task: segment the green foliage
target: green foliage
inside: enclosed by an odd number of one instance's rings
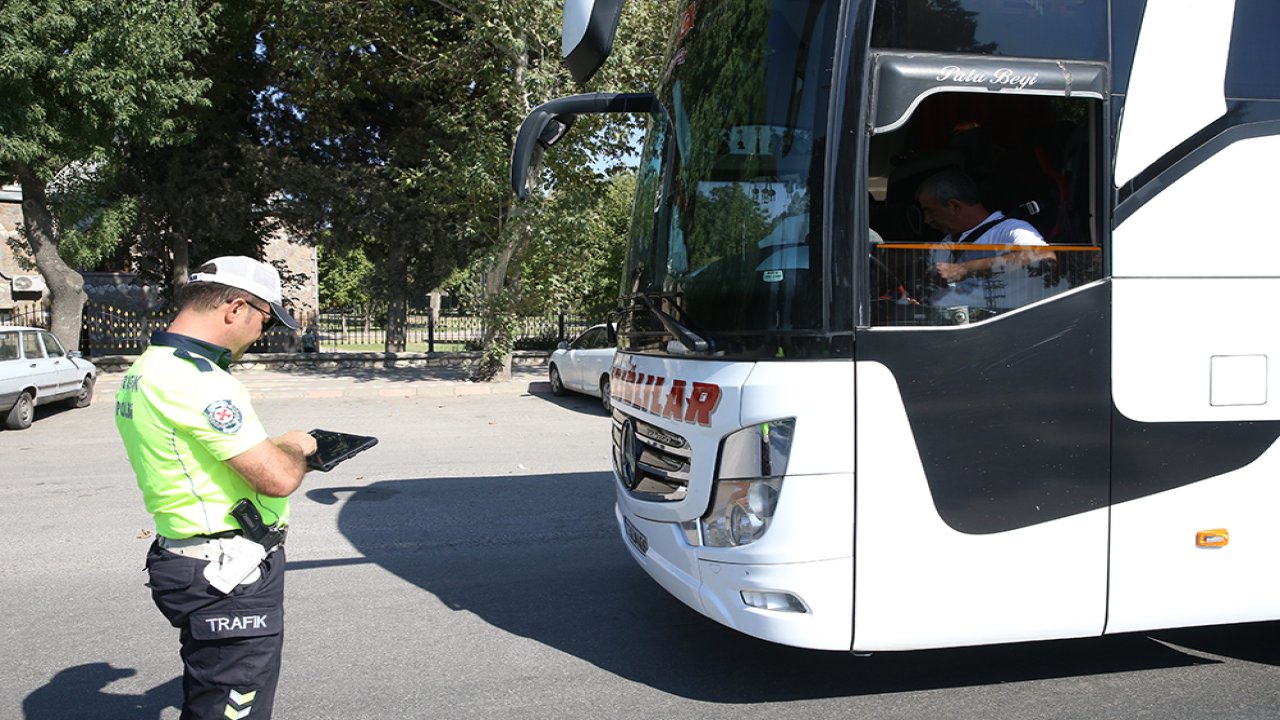
[[[207,10],[215,26],[206,50],[188,54],[194,73],[208,81],[203,104],[188,109],[184,142],[158,146],[142,141],[128,142],[113,179],[118,191],[136,199],[140,210],[129,234],[145,261],[138,270],[151,281],[166,282],[184,277],[188,266],[216,256],[237,254],[256,255],[269,238],[283,229],[272,213],[272,199],[278,188],[276,173],[279,163],[260,123],[259,97],[271,89],[270,58],[259,52],[257,37],[261,31],[272,3],[255,0],[223,0]]]
[[[279,175],[283,198],[276,209],[295,228],[304,229],[332,249],[369,246],[380,300],[424,296],[465,260],[484,238],[471,227],[488,228],[494,217],[480,214],[468,193],[479,185],[466,144],[468,138],[486,131],[484,115],[467,113],[467,82],[452,62],[437,55],[462,41],[464,30],[456,26],[453,13],[438,5],[411,6],[386,0],[360,3],[284,1],[261,38],[274,62],[273,93],[264,99],[264,121],[282,157]]]
[[[213,27],[206,11],[194,0],[7,0],[0,8],[0,128],[0,165],[19,163],[36,167],[47,179],[70,162],[94,163],[109,159],[122,137],[157,145],[181,141],[186,129],[184,110],[201,102],[210,81],[195,76],[189,56],[203,47]]]
[[[490,302],[484,315],[485,325],[488,332],[487,341],[481,349],[481,356],[473,374],[476,380],[486,380],[505,375],[509,370],[510,358],[515,346],[515,338],[517,327],[517,320],[514,314],[505,310],[512,304],[509,298],[499,298],[499,302]]]
[[[694,272],[722,258],[744,256],[755,252],[761,239],[769,234],[772,225],[764,209],[738,186],[721,186],[715,188],[707,195],[700,195],[697,199],[700,221],[694,225],[687,246],[694,248],[692,256],[688,258],[688,269]]]
[[[60,195],[56,215],[70,219],[60,223],[59,254],[70,266],[80,268],[93,268],[99,265],[114,252],[136,220],[139,203],[135,198],[113,198],[109,195],[100,195],[82,188],[75,192]],[[72,223],[77,218],[80,224]]]
[[[181,142],[188,138],[187,110],[202,103],[210,82],[197,74],[190,59],[204,51],[212,26],[208,5],[196,0],[5,0],[0,11],[0,176],[20,181],[24,197],[23,236],[39,270],[49,283],[53,329],[77,349],[84,294],[81,279],[67,263],[91,262],[110,252],[118,242],[118,233],[136,213],[139,207],[114,192],[100,193],[102,179],[112,176],[128,143],[157,147]],[[67,200],[54,213],[51,208],[49,188]]]
[[[587,88],[572,85],[560,59],[561,0],[487,0],[417,3],[387,0],[7,0],[0,10],[0,176],[17,177],[25,167],[50,185],[59,252],[76,266],[94,265],[124,237],[138,246],[145,271],[154,281],[180,277],[186,263],[219,254],[251,253],[281,228],[320,244],[325,303],[389,303],[424,295],[444,282],[474,290],[466,301],[493,314],[499,338],[503,316],[522,306],[570,307],[593,313],[614,304],[633,180],[618,171],[633,152],[639,117],[585,117],[546,160],[541,196],[518,206],[509,190],[508,167],[514,134],[529,108],[554,97],[595,90],[651,90],[662,67],[658,49],[669,33],[677,0],[628,3],[611,59]],[[467,266],[483,267],[492,287],[483,288],[474,274],[450,275]]]
[[[616,305],[619,297],[619,281],[626,245],[626,235],[635,183],[634,173],[623,173],[574,192],[559,193],[552,198],[546,213],[531,230],[531,239],[525,250],[522,266],[524,281],[521,286],[524,301],[519,304],[520,311],[527,314],[540,314],[565,309],[572,314],[594,318],[601,317]]]
[[[281,216],[296,227],[309,227],[325,243],[339,248],[366,242],[381,249],[375,268],[377,286],[392,296],[421,296],[446,280],[455,269],[481,257],[489,283],[483,295],[486,313],[511,314],[526,298],[520,269],[527,246],[559,219],[582,225],[573,213],[591,212],[609,186],[595,167],[617,165],[630,150],[636,118],[585,117],[548,159],[544,175],[547,197],[517,207],[509,189],[509,162],[514,133],[530,108],[548,99],[584,90],[573,86],[560,60],[560,4],[559,0],[476,0],[466,3],[407,4],[396,0],[283,0],[261,37],[278,70],[265,106],[272,139],[283,150]],[[665,26],[675,14],[672,0],[631,4],[626,10],[614,58],[593,82],[600,89],[642,90],[651,85],[658,70],[656,47],[664,33],[652,31],[654,21]],[[591,295],[591,288],[555,288],[556,297]]]
[[[319,280],[320,301],[323,308],[334,307],[366,307],[370,305],[369,285],[374,275],[374,265],[366,256],[364,250],[358,247],[341,250],[330,250],[321,246],[318,250]]]

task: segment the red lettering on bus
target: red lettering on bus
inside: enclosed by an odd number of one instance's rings
[[[672,385],[667,397],[662,413],[662,418],[670,418],[678,422],[683,419],[684,394],[686,382],[683,380],[673,380]]]
[[[684,415],[684,422],[691,422],[710,427],[711,422],[710,418],[719,402],[721,391],[718,385],[708,383],[694,382],[692,386],[687,409]]]

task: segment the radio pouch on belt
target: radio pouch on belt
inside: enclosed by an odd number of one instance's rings
[[[268,553],[283,543],[284,539],[284,532],[276,527],[266,525],[253,502],[246,498],[239,501],[228,514],[236,520],[246,538],[262,546]]]

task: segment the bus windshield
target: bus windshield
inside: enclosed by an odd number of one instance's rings
[[[641,160],[623,292],[631,304],[619,323],[624,350],[653,353],[707,353],[722,357],[784,356],[800,339],[820,337],[824,330],[821,188],[834,29],[839,2],[820,0],[701,0],[688,3],[675,29],[657,94],[667,112],[652,116]],[[660,314],[679,321],[707,343],[680,343]]]

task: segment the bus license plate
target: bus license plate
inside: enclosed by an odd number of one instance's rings
[[[648,546],[648,541],[644,534],[634,527],[630,520],[624,516],[624,527],[628,538],[631,542],[642,555],[647,554]]]

